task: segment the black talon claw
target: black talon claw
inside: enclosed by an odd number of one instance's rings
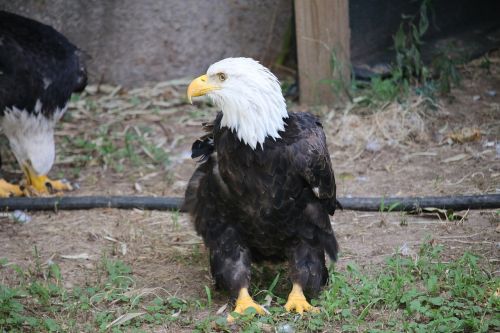
[[[51,183],[50,182],[46,182],[45,185],[49,192],[52,193],[53,191],[53,187]]]

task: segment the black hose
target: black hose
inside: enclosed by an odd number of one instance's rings
[[[362,211],[417,211],[423,208],[429,208],[450,209],[456,211],[471,209],[491,209],[500,208],[500,194],[491,194],[487,195],[448,196],[409,197],[369,198],[364,197],[342,198],[338,199],[344,209]]]
[[[181,211],[183,198],[177,197],[118,196],[85,196],[77,197],[68,196],[64,197],[16,197],[0,199],[0,211],[7,211],[21,210],[36,211],[49,210],[53,211],[62,210],[83,210],[97,208],[138,209],[153,210]],[[449,196],[433,197],[399,197],[385,198],[379,197],[369,198],[363,197],[337,198],[345,210],[371,211],[412,211],[428,207],[444,209],[450,209],[456,211],[470,209],[500,209],[500,194],[491,194],[489,195]]]
[[[105,208],[132,209],[136,208],[150,210],[161,210],[174,211],[179,210],[183,202],[183,198],[175,197],[158,197],[136,196],[68,196],[64,197],[13,197],[0,199],[0,210],[6,211],[19,210],[39,211],[46,210],[85,210],[97,208]]]

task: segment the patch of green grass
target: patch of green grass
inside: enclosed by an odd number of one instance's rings
[[[395,255],[390,257],[378,269],[367,271],[353,262],[347,263],[346,268],[341,270],[330,269],[330,281],[318,298],[310,302],[320,309],[320,313],[307,313],[302,316],[286,313],[283,307],[290,286],[285,272],[264,268],[254,270],[255,284],[251,287],[255,300],[262,304],[270,302],[268,308],[270,315],[258,316],[252,311],[239,316],[235,324],[229,326],[224,315],[214,315],[216,306],[211,286],[204,286],[205,296],[200,295],[200,299],[186,300],[169,295],[137,289],[131,268],[120,261],[103,258],[97,266],[98,277],[95,283],[68,289],[63,287],[61,272],[56,264],[42,264],[35,258],[33,267],[24,269],[0,259],[1,269],[11,270],[16,280],[9,280],[9,286],[0,284],[0,332],[46,332],[67,331],[90,332],[144,332],[153,331],[159,327],[186,327],[198,332],[231,332],[237,329],[242,332],[314,332],[333,331],[356,332],[487,332],[500,330],[500,317],[497,310],[500,306],[500,279],[492,275],[482,258],[467,252],[454,260],[446,261],[442,259],[442,247],[426,243],[414,257]],[[200,319],[199,312],[209,310],[208,314]],[[256,288],[268,285],[267,289],[260,290]]]
[[[376,76],[371,79],[370,83],[370,87],[369,98],[376,101],[382,101],[382,102],[395,100],[399,96],[407,94],[408,90],[407,82],[399,82],[398,78],[393,77],[386,79],[381,78]]]
[[[179,219],[180,217],[180,212],[177,210],[176,210],[171,213],[172,229],[174,231],[179,231],[180,227]]]
[[[157,146],[153,141],[153,137],[151,128],[144,126],[135,130],[130,128],[124,133],[108,126],[101,126],[93,133],[84,137],[66,138],[65,147],[64,151],[79,152],[73,156],[79,157],[74,161],[75,167],[82,167],[94,161],[103,166],[112,168],[115,172],[123,172],[126,165],[130,165],[134,167],[143,167],[149,165],[161,167],[167,167],[170,162],[170,157],[167,151],[162,148]]]
[[[436,53],[430,63],[426,63],[422,57],[423,39],[428,30],[433,12],[432,0],[422,0],[417,15],[404,15],[397,31],[393,37],[393,47],[395,54],[395,59],[389,74],[384,77],[375,76],[368,82],[362,82],[353,80],[350,91],[359,97],[351,100],[360,101],[362,105],[375,105],[405,99],[411,91],[428,99],[433,102],[437,94],[448,94],[452,87],[460,85],[460,77],[457,66],[464,62],[464,57],[457,52],[458,48],[451,45]]]
[[[483,332],[498,331],[500,327],[500,317],[497,310],[500,305],[500,299],[497,291],[500,286],[500,280],[492,275],[487,269],[480,264],[480,257],[470,253],[465,253],[459,258],[450,262],[442,261],[441,256],[442,247],[424,245],[415,258],[398,255],[391,256],[378,271],[367,273],[354,263],[348,263],[346,269],[341,271],[330,270],[330,282],[317,300],[313,300],[312,304],[322,309],[319,313],[306,314],[302,317],[285,313],[282,307],[283,298],[273,298],[274,303],[269,309],[271,316],[254,317],[251,312],[240,317],[237,325],[242,332],[259,332],[264,330],[282,332],[316,332],[331,331],[356,332]],[[210,332],[216,330],[229,331],[227,324],[221,317],[210,317],[196,325],[196,332]],[[256,296],[256,300],[262,303],[264,293]]]
[[[323,294],[320,302],[324,310],[319,317],[324,319],[329,318],[340,321],[345,331],[358,327],[363,327],[368,331],[444,332],[462,332],[466,331],[483,332],[499,328],[500,322],[495,310],[500,304],[495,292],[499,285],[499,280],[494,278],[477,263],[479,258],[467,252],[459,259],[450,263],[445,263],[438,258],[442,247],[423,247],[416,259],[395,255],[388,260],[384,271],[373,277],[364,275],[356,265],[349,264],[345,273],[332,272],[331,285],[328,291]],[[366,320],[375,316],[378,320]]]
[[[101,332],[108,331],[117,332],[128,331],[147,332],[151,326],[161,325],[178,320],[178,314],[188,308],[188,303],[182,299],[170,296],[163,297],[158,293],[143,293],[134,289],[135,284],[130,267],[120,261],[105,258],[98,264],[98,271],[101,276],[97,283],[93,285],[68,289],[62,287],[62,278],[58,264],[53,263],[24,270],[17,266],[9,264],[6,260],[2,260],[3,269],[13,269],[17,274],[17,285],[13,286],[0,285],[0,332],[56,332],[67,331],[90,332]]]

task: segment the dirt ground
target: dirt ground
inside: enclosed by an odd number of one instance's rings
[[[453,90],[451,96],[441,98],[429,109],[426,99],[415,97],[402,104],[390,103],[369,112],[365,108],[355,104],[329,109],[310,109],[322,117],[338,184],[338,196],[396,196],[500,193],[500,56],[491,56],[489,70],[481,68],[479,60],[462,68],[462,85]],[[146,89],[124,90],[117,87],[89,87],[87,98],[72,102],[69,112],[57,130],[58,162],[53,171],[54,176],[62,175],[80,183],[81,189],[66,195],[158,195],[181,196],[196,163],[189,158],[190,145],[201,132],[199,124],[214,117],[216,111],[203,101],[192,106],[185,103],[182,96],[185,88],[181,82],[169,82]],[[206,253],[186,214],[153,211],[102,209],[85,211],[31,212],[32,221],[24,225],[5,218],[0,219],[0,256],[25,267],[31,265],[35,246],[44,263],[50,260],[59,263],[66,287],[82,285],[95,279],[95,267],[103,256],[121,259],[132,267],[137,288],[157,288],[181,298],[205,298],[204,285],[211,286]],[[375,267],[394,252],[416,253],[422,242],[432,242],[444,245],[445,256],[456,257],[468,249],[487,258],[499,274],[500,235],[498,210],[459,212],[466,217],[458,221],[449,221],[432,216],[416,216],[398,213],[339,211],[331,219],[341,248],[338,270],[351,260],[368,269]],[[125,157],[109,152],[110,159],[102,159],[97,148],[87,149],[66,138],[83,138],[94,143],[104,139],[95,134],[103,123],[108,123],[108,129],[124,133],[129,129],[142,131],[140,126],[147,124],[151,130],[143,136],[168,153],[169,162],[165,167],[154,163],[156,155],[142,146],[139,166],[131,165]],[[224,295],[215,294],[214,312],[227,301]],[[7,160],[6,170],[15,171],[17,166]],[[8,281],[5,271],[0,269],[0,281]],[[88,157],[83,163],[75,158],[83,154]],[[292,104],[291,109],[305,110]]]

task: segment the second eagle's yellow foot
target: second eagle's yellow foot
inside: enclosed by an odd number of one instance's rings
[[[268,312],[260,305],[255,302],[251,297],[248,292],[247,288],[242,288],[239,292],[238,299],[237,297],[235,310],[233,312],[240,314],[244,314],[245,311],[249,308],[254,308],[258,314],[263,315]],[[232,315],[228,315],[227,320],[230,323],[234,322],[235,319]]]
[[[299,284],[294,283],[292,290],[289,295],[287,302],[284,307],[289,312],[294,311],[300,314],[304,312],[319,312],[319,309],[315,307],[308,303],[303,293],[302,289]]]
[[[30,175],[25,181],[25,191],[27,195],[42,195],[55,193],[65,191],[71,191],[76,188],[69,182],[65,180],[52,180],[46,176],[38,176]]]
[[[52,180],[45,176],[45,178],[46,178],[44,183],[46,188],[53,192],[67,191],[71,191],[75,189],[75,187],[68,181],[64,179],[58,180]]]
[[[21,196],[24,194],[20,186],[12,184],[8,182],[3,179],[0,179],[0,197],[6,198],[7,197],[17,196]]]

